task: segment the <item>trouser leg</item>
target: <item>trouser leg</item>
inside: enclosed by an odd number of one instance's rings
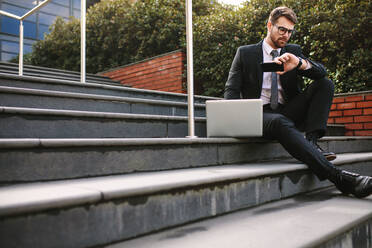
[[[336,174],[340,172],[340,170],[328,161],[321,152],[320,152],[306,140],[302,133],[295,127],[294,122],[285,116],[279,113],[273,113],[263,112],[263,134],[264,138],[272,139],[276,139],[286,150],[289,153],[295,158],[307,165],[320,179],[331,179]]]
[[[334,92],[334,86],[332,81],[326,78],[322,78],[311,83],[305,90],[305,91],[297,96],[288,103],[284,105],[284,107],[281,113],[286,116],[290,119],[295,122],[296,126],[301,126],[303,130],[307,133],[313,132],[315,131],[319,133],[319,137],[324,136],[327,126],[327,122],[331,105],[332,103]]]

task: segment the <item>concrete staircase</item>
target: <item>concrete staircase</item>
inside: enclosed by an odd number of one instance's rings
[[[205,101],[208,97],[196,96],[197,134],[200,138],[187,139],[186,95],[135,89],[98,82],[82,84],[69,79],[41,78],[30,76],[21,77],[3,72],[0,77],[0,247],[191,247],[227,247],[342,247],[339,245],[352,244],[344,247],[370,247],[372,243],[371,223],[372,217],[372,197],[362,200],[343,196],[327,181],[320,181],[302,164],[292,159],[278,143],[261,139],[205,138]],[[322,139],[320,145],[339,154],[336,165],[372,176],[372,137],[359,137],[329,136]]]

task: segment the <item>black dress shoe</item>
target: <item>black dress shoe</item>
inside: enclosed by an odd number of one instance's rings
[[[353,173],[346,171],[341,171],[339,178],[338,183],[336,183],[336,186],[342,193],[347,194],[351,194],[357,197],[358,198],[363,198],[368,196],[372,194],[372,177],[359,175],[360,174]]]

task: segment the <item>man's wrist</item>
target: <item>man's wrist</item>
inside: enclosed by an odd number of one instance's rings
[[[301,57],[297,57],[299,61],[296,67],[296,69],[303,69],[301,68],[303,65],[303,61],[304,61]]]

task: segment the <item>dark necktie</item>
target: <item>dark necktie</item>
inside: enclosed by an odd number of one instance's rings
[[[278,89],[277,74],[274,72],[272,72],[271,77],[271,92],[270,105],[273,110],[277,109],[278,105]],[[277,50],[272,50],[271,54],[274,61],[274,58],[278,57],[279,54]]]

